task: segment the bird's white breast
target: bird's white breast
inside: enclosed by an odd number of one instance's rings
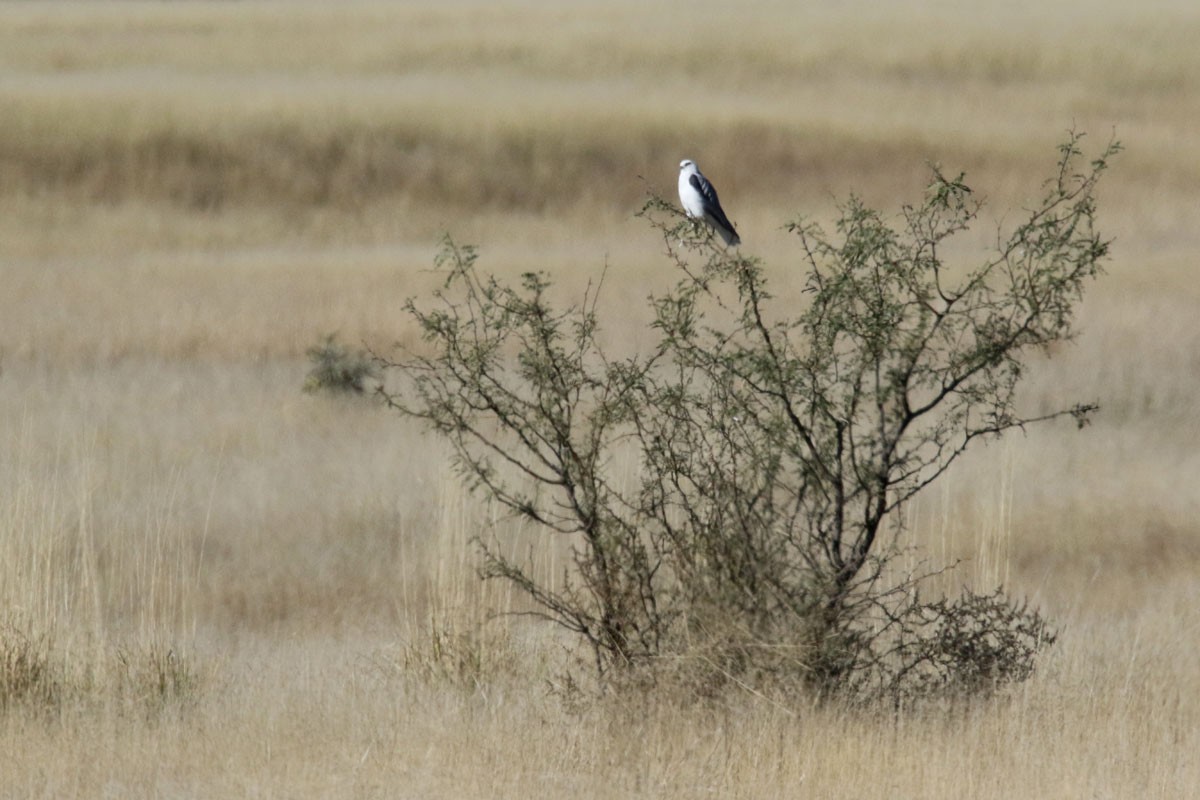
[[[684,169],[679,173],[678,188],[680,199],[686,213],[690,216],[696,218],[702,218],[705,212],[703,198],[691,185],[689,181],[693,171]]]

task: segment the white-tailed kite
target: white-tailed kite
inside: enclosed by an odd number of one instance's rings
[[[678,190],[683,208],[689,217],[704,221],[721,235],[727,246],[736,246],[740,244],[740,238],[721,207],[716,190],[700,171],[693,160],[685,160],[680,163]]]

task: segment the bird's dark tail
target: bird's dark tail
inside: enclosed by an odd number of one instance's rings
[[[724,213],[719,212],[711,215],[713,226],[723,239],[727,246],[738,246],[741,242],[739,235]]]

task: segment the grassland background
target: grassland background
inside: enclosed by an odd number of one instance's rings
[[[458,3],[13,3],[0,6],[0,618],[51,654],[69,695],[50,715],[31,707],[0,708],[0,797],[764,797],[1183,798],[1200,786],[1200,579],[1200,432],[1194,400],[1200,390],[1200,226],[1200,9],[1192,2],[779,3]],[[1098,399],[1103,413],[1089,430],[1046,429],[986,448],[911,511],[911,528],[933,558],[966,557],[953,581],[1024,594],[1062,625],[1061,641],[1037,675],[1010,698],[962,710],[887,721],[739,696],[714,709],[657,697],[570,710],[550,691],[564,654],[552,631],[487,613],[515,602],[501,587],[476,583],[469,537],[492,522],[486,507],[461,492],[435,443],[373,405],[302,394],[306,349],[327,332],[380,348],[411,339],[399,307],[437,282],[429,268],[442,230],[481,245],[484,265],[504,275],[545,268],[571,292],[609,266],[604,298],[614,347],[637,347],[646,294],[673,281],[659,243],[633,215],[649,188],[672,196],[678,160],[693,157],[715,182],[750,251],[769,260],[785,288],[798,266],[782,224],[800,214],[824,220],[850,191],[891,212],[919,196],[930,160],[962,171],[989,200],[987,221],[959,247],[969,260],[1037,193],[1068,127],[1089,131],[1094,148],[1115,134],[1127,146],[1101,190],[1101,223],[1115,241],[1111,264],[1080,310],[1081,337],[1030,374],[1028,403]],[[138,670],[186,677],[177,693],[137,679]]]

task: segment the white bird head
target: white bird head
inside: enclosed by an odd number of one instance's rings
[[[681,170],[686,170],[690,168],[696,169],[695,162],[689,159],[684,159],[679,165]]]

